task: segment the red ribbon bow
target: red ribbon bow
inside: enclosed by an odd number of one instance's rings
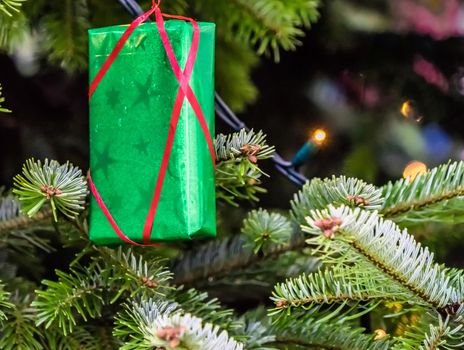
[[[101,81],[136,28],[144,22],[155,12],[156,24],[164,47],[174,74],[179,83],[179,87],[172,112],[168,134],[160,168],[157,179],[154,193],[146,219],[143,231],[143,245],[132,240],[123,233],[112,216],[104,202],[91,178],[89,169],[88,178],[89,186],[100,208],[116,233],[122,240],[128,243],[139,246],[155,246],[158,244],[149,244],[152,229],[167,169],[178,122],[184,99],[187,98],[200,124],[201,128],[206,140],[213,164],[215,164],[215,153],[212,140],[209,131],[207,123],[199,103],[189,83],[198,51],[200,32],[197,22],[191,18],[186,17],[163,14],[159,7],[161,1],[157,1],[153,0],[151,9],[133,21],[119,39],[112,51],[92,81],[89,88],[89,100],[90,100]],[[192,42],[184,70],[182,71],[173,51],[170,41],[165,29],[163,17],[172,18],[191,22],[193,27],[193,33]]]

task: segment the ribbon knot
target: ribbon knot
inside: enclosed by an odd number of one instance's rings
[[[191,18],[186,17],[163,14],[159,7],[161,0],[152,0],[152,8],[132,22],[118,41],[109,56],[95,76],[89,87],[89,100],[90,100],[101,81],[115,60],[125,44],[136,28],[145,21],[154,13],[156,17],[156,24],[164,47],[174,74],[179,84],[179,88],[175,100],[172,112],[167,139],[161,163],[156,182],[154,193],[146,219],[143,231],[143,245],[132,240],[122,232],[104,202],[91,178],[89,169],[88,176],[89,184],[91,191],[95,198],[97,203],[117,235],[124,241],[131,244],[141,246],[153,246],[158,244],[149,244],[152,229],[169,161],[178,122],[184,99],[187,98],[199,122],[206,141],[213,164],[215,166],[215,152],[208,126],[200,105],[190,85],[190,78],[192,73],[198,50],[200,35],[199,27],[197,22]],[[176,57],[165,28],[163,16],[167,17],[191,22],[193,29],[192,42],[183,72]]]

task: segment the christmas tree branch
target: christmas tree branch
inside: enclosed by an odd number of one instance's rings
[[[273,53],[274,57],[278,62],[280,49],[289,50],[294,50],[299,43],[299,39],[305,35],[303,29],[317,20],[319,0],[289,0],[284,3],[279,0],[260,0],[252,2],[244,0],[236,0],[219,4],[211,0],[206,0],[198,3],[197,10],[205,16],[212,18],[221,23],[226,33],[232,34],[237,38],[256,47],[258,54]]]
[[[15,217],[11,217],[7,219],[0,218],[0,234],[6,232],[13,231],[26,230],[31,231],[31,227],[35,227],[39,226],[44,223],[50,223],[52,218],[52,211],[49,209],[44,209],[36,214],[32,217],[29,217],[19,214]],[[1,202],[0,204],[0,215],[1,213]]]
[[[132,249],[122,249],[124,248],[113,249],[93,246],[93,249],[97,251],[99,255],[95,259],[101,263],[106,265],[105,270],[111,274],[111,283],[118,284],[119,296],[125,291],[129,291],[132,295],[141,294],[148,294],[152,296],[165,296],[171,288],[167,285],[171,278],[171,273],[163,266],[163,262],[159,259],[144,259],[144,257],[133,252]]]
[[[397,338],[393,350],[413,350],[417,349],[426,350],[434,350],[443,348],[452,349],[461,349],[464,344],[464,335],[462,335],[462,325],[453,326],[449,316],[444,318],[440,315],[424,314],[417,323],[409,326],[403,335]]]
[[[12,47],[12,45],[25,35],[27,28],[27,21],[21,9],[22,6],[25,1],[21,0],[0,0],[0,48],[8,50]],[[3,100],[0,95],[0,112],[9,112],[9,110],[1,108],[1,103]]]
[[[158,300],[150,299],[142,302],[135,302],[127,306],[125,310],[119,314],[116,320],[116,326],[114,333],[117,337],[123,340],[124,344],[120,349],[125,350],[162,348],[169,350],[178,348],[193,349],[215,350],[219,349],[230,350],[239,350],[243,349],[243,345],[237,342],[229,336],[227,332],[214,325],[204,322],[199,318],[183,312],[178,305],[160,301]]]
[[[303,307],[307,310],[318,309],[323,306],[338,304],[343,304],[358,305],[362,302],[390,301],[400,298],[395,289],[389,288],[388,281],[384,279],[373,279],[370,273],[362,271],[358,267],[346,268],[337,268],[335,267],[307,275],[303,275],[297,278],[287,280],[286,282],[276,285],[272,299],[276,306],[276,313],[294,307]]]
[[[242,131],[227,135],[219,134],[214,140],[217,163],[216,168],[216,193],[217,197],[223,199],[233,205],[237,205],[235,199],[244,199],[258,201],[257,193],[265,192],[265,189],[259,186],[261,182],[260,179],[263,174],[258,165],[258,161],[272,157],[274,151],[274,147],[269,146],[266,141],[266,136],[261,130],[257,133],[252,130],[248,131],[242,128]]]
[[[0,325],[4,324],[3,323],[7,318],[6,314],[5,313],[5,309],[8,309],[13,307],[13,305],[8,301],[11,294],[4,290],[4,286],[0,281]]]
[[[17,295],[13,295],[12,300],[14,307],[7,309],[6,313],[8,320],[2,327],[2,335],[0,338],[0,349],[35,350],[42,350],[43,348],[41,344],[42,336],[41,329],[35,325],[36,310],[32,307],[31,308],[32,295],[27,295],[26,297],[22,298]]]
[[[25,0],[0,0],[0,14],[2,13],[7,16],[12,17],[14,14],[19,13],[21,7]]]
[[[49,328],[55,322],[63,331],[65,335],[71,333],[77,324],[76,312],[85,320],[101,316],[102,308],[105,302],[103,296],[104,289],[108,281],[101,268],[97,264],[87,268],[77,266],[72,269],[70,273],[65,273],[61,271],[57,271],[58,281],[50,281],[46,280],[42,282],[47,288],[43,290],[36,291],[38,299],[31,304],[37,309],[37,317],[36,322],[37,326],[44,324],[45,328]]]
[[[260,254],[253,254],[253,246],[243,235],[235,235],[227,238],[211,241],[191,251],[186,251],[172,263],[171,270],[174,274],[174,283],[178,285],[187,285],[192,286],[200,284],[213,278],[219,278],[224,275],[229,271],[234,271],[247,268],[265,260],[276,258],[290,251],[300,250],[306,246],[303,236],[300,231],[295,229],[292,234],[292,238],[288,244],[274,245]]]
[[[180,305],[184,311],[202,319],[202,320],[219,326],[223,329],[234,334],[240,327],[242,323],[235,319],[234,311],[223,307],[216,298],[210,298],[207,293],[192,289],[185,290],[181,287],[176,289],[175,289],[168,295],[169,299],[174,301]]]
[[[383,189],[383,194],[385,201],[380,211],[384,216],[396,221],[408,223],[412,223],[416,221],[449,221],[456,223],[464,221],[464,202],[461,197],[464,195],[464,162],[460,161],[446,164],[435,168],[422,175],[417,176],[414,180],[404,179],[399,180],[394,183],[390,182]]]
[[[46,329],[55,323],[62,329],[65,334],[72,332],[77,323],[77,314],[85,320],[100,317],[104,305],[112,304],[121,298],[136,295],[165,296],[169,289],[167,282],[170,278],[170,273],[162,267],[159,260],[146,261],[141,257],[136,256],[130,249],[125,251],[121,248],[114,251],[108,248],[96,248],[100,253],[88,267],[82,267],[76,263],[72,265],[71,273],[65,273],[57,270],[58,281],[43,281],[46,289],[37,291],[38,299],[32,304],[38,309],[37,325],[45,324]]]
[[[360,207],[369,210],[377,210],[382,207],[384,200],[381,190],[372,185],[365,183],[364,181],[353,178],[347,178],[344,176],[323,179],[315,178],[305,184],[301,190],[296,194],[291,202],[292,212],[293,218],[300,224],[306,224],[305,218],[311,210],[322,209],[326,208],[328,205],[339,206],[343,205],[351,207]]]
[[[254,51],[237,40],[226,37],[218,28],[216,51],[216,62],[221,63],[216,65],[215,70],[215,79],[217,86],[217,91],[220,95],[225,97],[228,105],[234,112],[238,113],[243,111],[248,103],[253,102],[256,98],[258,94],[257,89],[253,83],[251,76],[252,69],[258,64],[259,60]],[[230,84],[229,81],[234,81],[234,84]]]
[[[111,328],[106,327],[105,325],[95,326],[91,325],[83,326],[78,325],[74,329],[72,333],[65,335],[61,329],[57,327],[51,327],[44,332],[44,339],[42,343],[45,349],[73,350],[77,349],[94,350],[109,350],[118,349],[122,344],[111,335]]]
[[[86,53],[87,29],[90,28],[89,17],[89,11],[87,1],[83,0],[64,0],[53,4],[53,11],[48,10],[49,15],[43,17],[42,26],[47,35],[46,48],[48,51],[50,61],[57,63],[64,67],[70,71],[74,71],[86,67],[87,57]]]
[[[433,255],[418,243],[414,239],[406,230],[401,231],[393,222],[380,218],[377,212],[368,212],[357,208],[353,210],[344,206],[337,208],[330,206],[325,211],[314,211],[307,217],[308,225],[303,229],[307,232],[317,236],[309,240],[308,243],[319,247],[319,252],[326,251],[320,255],[323,262],[327,257],[331,259],[330,255],[337,254],[344,249],[350,251],[345,254],[353,261],[360,264],[360,268],[372,268],[393,281],[406,292],[410,292],[410,297],[404,301],[409,301],[414,298],[417,304],[427,306],[437,310],[444,310],[447,306],[456,304],[461,300],[457,290],[451,285],[450,279],[439,265],[433,262]]]
[[[318,322],[314,319],[303,317],[302,320],[298,320],[292,319],[293,321],[283,325],[277,324],[270,331],[276,334],[276,342],[272,344],[285,346],[291,344],[303,346],[305,348],[340,350],[387,350],[391,348],[391,343],[388,338],[375,339],[373,335],[365,334],[363,328],[340,324],[332,324],[328,322]]]
[[[276,245],[283,245],[290,241],[293,230],[292,223],[284,216],[278,213],[271,213],[262,209],[250,211],[243,223],[242,234],[248,237],[251,243],[252,240],[254,246],[253,251],[255,254],[272,251]]]
[[[13,193],[17,194],[18,198],[21,203],[21,211],[31,217],[37,213],[47,203],[49,202],[55,221],[57,221],[57,211],[74,220],[84,208],[85,199],[88,193],[87,184],[85,179],[82,175],[82,171],[68,162],[62,165],[55,161],[46,159],[44,163],[30,159],[23,165],[22,174],[15,175]]]
[[[47,239],[38,235],[33,231],[40,230],[48,230],[51,226],[51,219],[52,215],[50,210],[43,209],[32,218],[25,216],[20,213],[19,204],[17,197],[10,193],[2,194],[0,189],[0,246],[6,249],[13,254],[18,254],[25,255],[36,258],[37,254],[36,248],[46,252],[49,252],[53,250]],[[20,258],[21,262],[26,260]]]
[[[19,204],[15,195],[10,194],[0,195],[0,246],[7,250],[13,255],[21,255],[20,262],[25,262],[29,263],[32,261],[24,259],[25,255],[38,261],[36,248],[46,252],[49,252],[53,250],[49,243],[48,239],[38,235],[35,231],[39,230],[46,231],[52,228],[52,212],[48,209],[43,209],[31,218],[21,214],[19,210]]]

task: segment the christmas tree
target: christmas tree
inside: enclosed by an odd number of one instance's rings
[[[218,238],[164,243],[156,247],[121,246],[113,247],[98,246],[89,240],[88,214],[89,188],[83,169],[68,162],[28,159],[13,180],[13,188],[3,190],[0,199],[1,286],[0,291],[0,349],[155,349],[159,350],[230,349],[458,349],[464,345],[464,271],[438,262],[420,238],[432,230],[451,233],[463,221],[464,162],[452,161],[426,171],[405,174],[405,178],[377,186],[353,177],[339,176],[312,179],[296,191],[286,210],[244,209],[257,202],[266,190],[266,174],[263,169],[276,152],[264,132],[243,129],[231,134],[218,134],[214,140],[216,191],[218,214]],[[163,2],[163,11],[197,16],[217,23],[218,31],[217,58],[218,90],[237,111],[256,96],[249,73],[259,54],[267,54],[278,60],[280,52],[294,49],[311,23],[317,19],[318,0],[196,1],[192,3],[179,0]],[[58,63],[73,73],[86,68],[86,28],[131,21],[117,1],[65,1],[61,2],[0,0],[0,43],[3,48],[13,51],[26,40],[42,41],[45,51],[37,53],[52,64]],[[0,95],[0,113],[9,113],[16,106]],[[352,4],[346,1],[342,14],[348,13]],[[327,136],[319,131],[313,143]],[[340,10],[338,0],[331,10]],[[136,190],[128,186],[129,195]]]

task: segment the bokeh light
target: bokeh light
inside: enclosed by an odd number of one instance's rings
[[[427,172],[427,166],[423,163],[419,161],[413,161],[409,163],[408,163],[403,172],[403,177],[411,181],[415,179],[416,176],[423,174]]]
[[[411,101],[407,100],[402,103],[400,111],[402,115],[406,118],[410,118],[409,117],[412,112],[412,108]]]
[[[317,128],[319,129],[315,129],[311,134],[311,141],[317,145],[321,145],[325,143],[327,141],[328,135],[327,131],[321,128]]]
[[[401,115],[407,119],[411,119],[417,122],[420,122],[423,118],[424,117],[420,114],[416,105],[413,100],[407,100],[402,103],[400,110]]]
[[[374,331],[375,335],[374,340],[380,340],[384,338],[388,335],[384,329],[377,329]]]

